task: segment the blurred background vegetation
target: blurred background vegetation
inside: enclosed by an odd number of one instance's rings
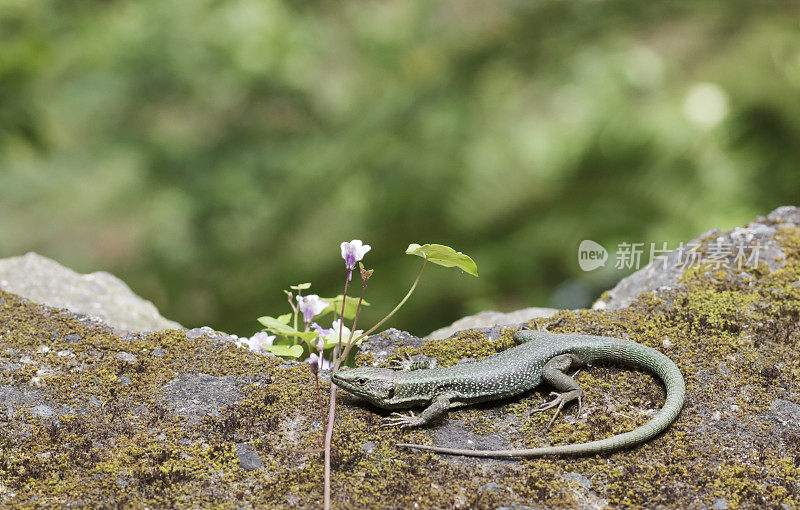
[[[530,306],[584,307],[625,274],[612,265],[586,274],[577,266],[577,245],[590,238],[614,251],[618,242],[669,242],[672,247],[711,228],[729,229],[800,197],[800,9],[783,2],[663,2],[513,1],[113,0],[2,0],[0,14],[0,258],[36,251],[79,271],[109,270],[157,305],[163,314],[188,326],[207,325],[241,335],[257,330],[256,316],[287,311],[282,288],[308,280],[319,295],[340,294],[344,276],[338,243],[358,237],[373,247],[365,262],[376,271],[366,295],[373,304],[362,324],[367,327],[395,305],[414,276],[420,259],[402,254],[409,243],[442,242],[474,257],[481,279],[430,266],[417,294],[390,325],[422,335],[468,313],[489,309],[509,310]]]

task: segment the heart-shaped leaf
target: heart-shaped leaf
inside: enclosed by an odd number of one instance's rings
[[[319,298],[330,303],[318,316],[324,315],[328,313],[334,312],[337,314],[342,312],[342,295],[339,295],[333,298]],[[348,296],[345,303],[344,315],[345,319],[354,319],[358,304],[358,298]],[[361,306],[370,306],[370,303],[365,300],[361,302]]]
[[[295,358],[299,358],[303,353],[303,347],[299,345],[287,346],[289,345],[272,345],[270,346],[264,346],[263,349],[274,354],[278,356],[283,356]]]
[[[315,331],[311,331],[305,332],[296,330],[292,327],[282,322],[280,317],[278,319],[268,316],[264,316],[257,319],[267,329],[271,332],[283,336],[290,336],[302,339],[304,341],[310,341],[319,334]]]
[[[339,341],[338,331],[324,336],[324,350],[338,345]],[[342,335],[342,346],[346,345],[349,339],[349,333]],[[355,345],[362,343],[366,338],[366,337],[355,342]],[[360,335],[362,333],[356,333]]]
[[[415,244],[410,244],[405,254],[416,255],[426,259],[430,262],[446,267],[456,267],[471,275],[478,277],[477,265],[470,257],[447,246],[438,244],[427,244],[423,245]]]

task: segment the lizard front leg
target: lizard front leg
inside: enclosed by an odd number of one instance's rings
[[[426,409],[418,415],[414,415],[413,410],[406,414],[396,412],[392,413],[390,417],[386,418],[383,425],[385,427],[399,426],[401,428],[407,428],[425,425],[443,416],[449,411],[452,395],[446,394],[436,397]]]

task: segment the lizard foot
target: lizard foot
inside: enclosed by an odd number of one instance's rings
[[[424,358],[420,360],[414,360],[407,351],[405,354],[405,359],[395,359],[390,361],[390,368],[403,371],[412,371],[422,369],[436,368],[437,364],[437,360],[434,358]]]
[[[414,361],[409,353],[405,352],[404,354],[405,358],[403,359],[395,359],[391,360],[390,364],[390,368],[396,370],[407,371],[411,370]]]
[[[553,408],[557,408],[555,414],[547,424],[546,429],[550,429],[554,421],[561,411],[565,404],[574,400],[578,400],[578,413],[579,415],[582,408],[582,403],[583,391],[580,389],[574,389],[563,393],[551,392],[550,395],[556,397],[552,400],[533,410],[536,412],[542,412]]]
[[[418,426],[423,424],[422,418],[414,415],[412,410],[408,414],[404,414],[396,412],[393,412],[390,417],[384,419],[384,423],[380,426],[385,427],[391,427],[398,426],[401,428],[408,428]]]

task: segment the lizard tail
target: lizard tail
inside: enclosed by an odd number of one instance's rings
[[[396,445],[441,453],[477,457],[530,457],[553,456],[581,456],[601,454],[628,448],[644,442],[656,436],[668,427],[677,417],[683,406],[685,395],[685,383],[678,367],[668,357],[656,350],[638,343],[608,338],[608,342],[591,354],[591,361],[618,362],[648,370],[656,374],[666,386],[666,400],[661,409],[646,423],[634,430],[603,439],[579,444],[563,445],[525,449],[503,450],[470,450],[423,445],[402,443]]]

